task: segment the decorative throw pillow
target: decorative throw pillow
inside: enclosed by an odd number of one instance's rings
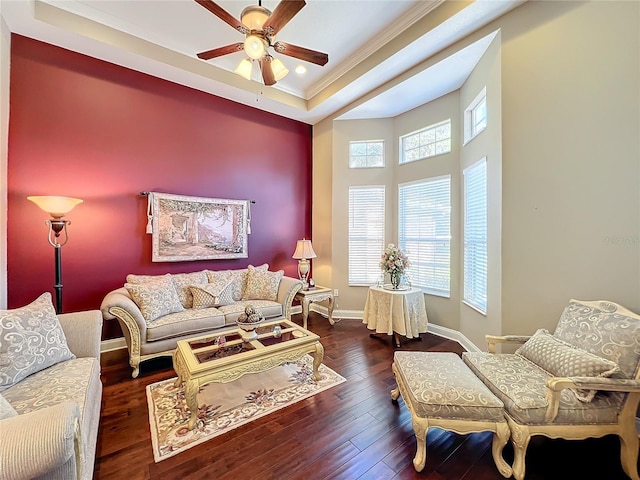
[[[518,349],[515,353],[529,360],[554,376],[563,377],[608,377],[619,371],[619,367],[616,363],[575,347],[553,336],[546,329],[539,329],[529,340]],[[591,402],[595,396],[597,390],[573,390],[580,402]]]
[[[160,280],[167,278],[170,274],[154,275],[146,275],[132,274],[128,274],[126,278],[126,283],[135,284],[140,284],[152,282]]]
[[[208,278],[205,270],[189,273],[171,274],[171,278],[173,282],[180,301],[184,308],[192,308],[193,304],[193,299],[190,287],[191,285],[207,284]]]
[[[248,268],[248,274],[247,285],[243,296],[243,300],[250,300],[254,299],[261,300],[267,300],[276,301],[280,282],[284,274],[284,270],[280,270],[276,272],[265,271],[261,271],[250,265]]]
[[[17,416],[18,414],[9,402],[0,394],[0,420]]]
[[[216,281],[227,282],[232,282],[233,301],[241,301],[247,284],[248,273],[248,269],[237,269],[235,270],[211,271],[207,269],[207,274],[210,284]],[[263,271],[268,271],[268,264],[264,264],[254,268]]]
[[[136,284],[126,283],[125,287],[134,301],[140,309],[143,317],[147,323],[151,323],[158,318],[167,314],[179,312],[184,310],[178,296],[172,280],[168,274],[164,278],[146,283]]]
[[[52,302],[51,294],[47,292],[41,295],[31,303],[23,307],[10,310],[0,310],[0,391],[4,390],[28,376],[60,362],[75,358],[74,354],[68,348],[66,338],[55,312]]]
[[[228,305],[234,303],[232,296],[232,282],[218,282],[201,285],[192,285],[190,288],[193,298],[193,309],[203,308],[214,307]]]

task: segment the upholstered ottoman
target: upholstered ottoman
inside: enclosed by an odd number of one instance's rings
[[[398,387],[391,392],[392,399],[396,401],[401,394],[411,414],[413,427],[417,442],[417,450],[413,463],[416,471],[422,471],[426,462],[426,438],[429,427],[436,427],[462,434],[485,431],[494,431],[492,452],[497,468],[503,476],[510,477],[513,471],[502,456],[502,451],[510,436],[510,431],[504,416],[504,405],[471,371],[456,353],[396,351],[394,355],[393,369]]]

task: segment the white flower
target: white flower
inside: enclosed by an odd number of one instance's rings
[[[410,265],[408,257],[397,247],[391,243],[386,248],[381,257],[380,267],[385,273],[394,274],[402,274]]]

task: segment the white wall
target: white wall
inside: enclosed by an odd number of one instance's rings
[[[640,30],[640,2],[526,2],[499,22],[502,28],[503,158],[503,330],[508,333],[533,333],[536,328],[553,328],[565,304],[571,299],[606,299],[640,313]]]
[[[333,133],[332,122],[328,121],[313,127],[312,158],[324,158],[324,162],[312,162],[312,244],[318,257],[312,260],[312,267],[311,274],[317,285],[332,286],[332,278],[333,272],[331,260],[332,256],[332,165],[331,161],[332,155]],[[339,299],[335,299],[337,308]]]
[[[487,249],[488,258],[487,273],[487,308],[486,315],[482,315],[476,310],[461,302],[464,292],[460,291],[460,331],[477,346],[485,346],[484,334],[500,334],[502,330],[502,259],[501,250],[502,228],[502,100],[501,77],[501,36],[499,30],[496,36],[470,76],[460,90],[460,115],[464,116],[464,112],[484,87],[486,88],[488,127],[460,149],[460,168],[461,172],[466,168],[486,156],[487,174],[487,213],[488,217],[487,228],[488,240]],[[460,263],[463,264],[464,251],[460,252]],[[460,284],[463,284],[462,266],[460,276]]]
[[[9,92],[10,52],[11,38],[10,31],[2,16],[2,2],[0,2],[0,309],[7,309],[7,210],[8,206],[7,187],[8,126],[9,116]]]
[[[486,333],[532,333],[538,328],[553,328],[568,299],[608,299],[640,313],[640,95],[640,3],[620,1],[597,2],[528,1],[470,36],[476,39],[500,29],[499,52],[494,44],[479,69],[486,69],[488,88],[501,88],[501,132],[493,132],[487,137],[502,138],[502,152],[497,147],[488,153],[488,159],[502,155],[502,170],[488,173],[492,194],[490,219],[491,251],[501,257],[492,265],[495,281],[490,286],[492,316],[484,324],[475,316],[449,305],[438,305],[427,295],[430,323],[459,329],[483,349],[480,337]],[[334,267],[332,282],[338,286],[346,284],[344,254],[344,223],[333,218],[344,200],[336,188],[343,185],[332,145],[340,133],[330,117],[314,127],[314,171],[332,176],[333,191],[314,177],[313,189],[332,199],[332,205],[314,206],[313,231],[315,236],[319,230],[315,215],[320,211],[333,213],[322,215],[322,235],[332,237],[332,253],[321,262]],[[363,307],[364,297],[342,288],[340,302],[349,308]],[[485,75],[476,71],[459,94],[465,102]],[[460,153],[463,164],[472,159],[476,146]],[[450,48],[462,47],[470,43],[469,37]],[[501,206],[494,201],[501,189]],[[460,256],[458,251],[456,259],[458,272]]]
[[[451,121],[452,149],[449,153],[397,166],[399,154],[394,155],[397,173],[396,179],[398,184],[447,175],[451,175],[451,244],[450,248],[451,260],[450,298],[446,298],[433,295],[425,295],[425,304],[429,321],[445,327],[459,330],[459,299],[461,291],[460,278],[461,265],[460,260],[461,249],[460,238],[461,189],[460,174],[460,148],[462,135],[459,92],[455,91],[434,101],[398,116],[394,120],[395,153],[399,151],[399,137],[450,118]],[[397,216],[394,216],[392,226],[394,234],[393,240],[398,239]],[[392,199],[394,212],[398,211],[397,188]]]
[[[331,226],[332,238],[332,271],[331,284],[333,289],[339,289],[340,295],[338,299],[340,309],[362,311],[368,290],[366,286],[349,287],[348,282],[348,188],[352,185],[384,185],[387,206],[385,214],[386,224],[385,236],[390,243],[393,234],[391,218],[394,214],[393,205],[389,201],[395,195],[394,182],[394,167],[395,159],[394,152],[393,123],[392,119],[377,119],[373,120],[342,120],[334,122],[333,131],[332,154],[332,222]],[[383,140],[385,147],[385,168],[349,169],[349,141]]]

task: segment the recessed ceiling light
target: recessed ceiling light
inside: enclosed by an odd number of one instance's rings
[[[297,67],[296,65],[295,72],[300,75],[301,75],[307,72],[306,67],[302,65],[298,65]]]

